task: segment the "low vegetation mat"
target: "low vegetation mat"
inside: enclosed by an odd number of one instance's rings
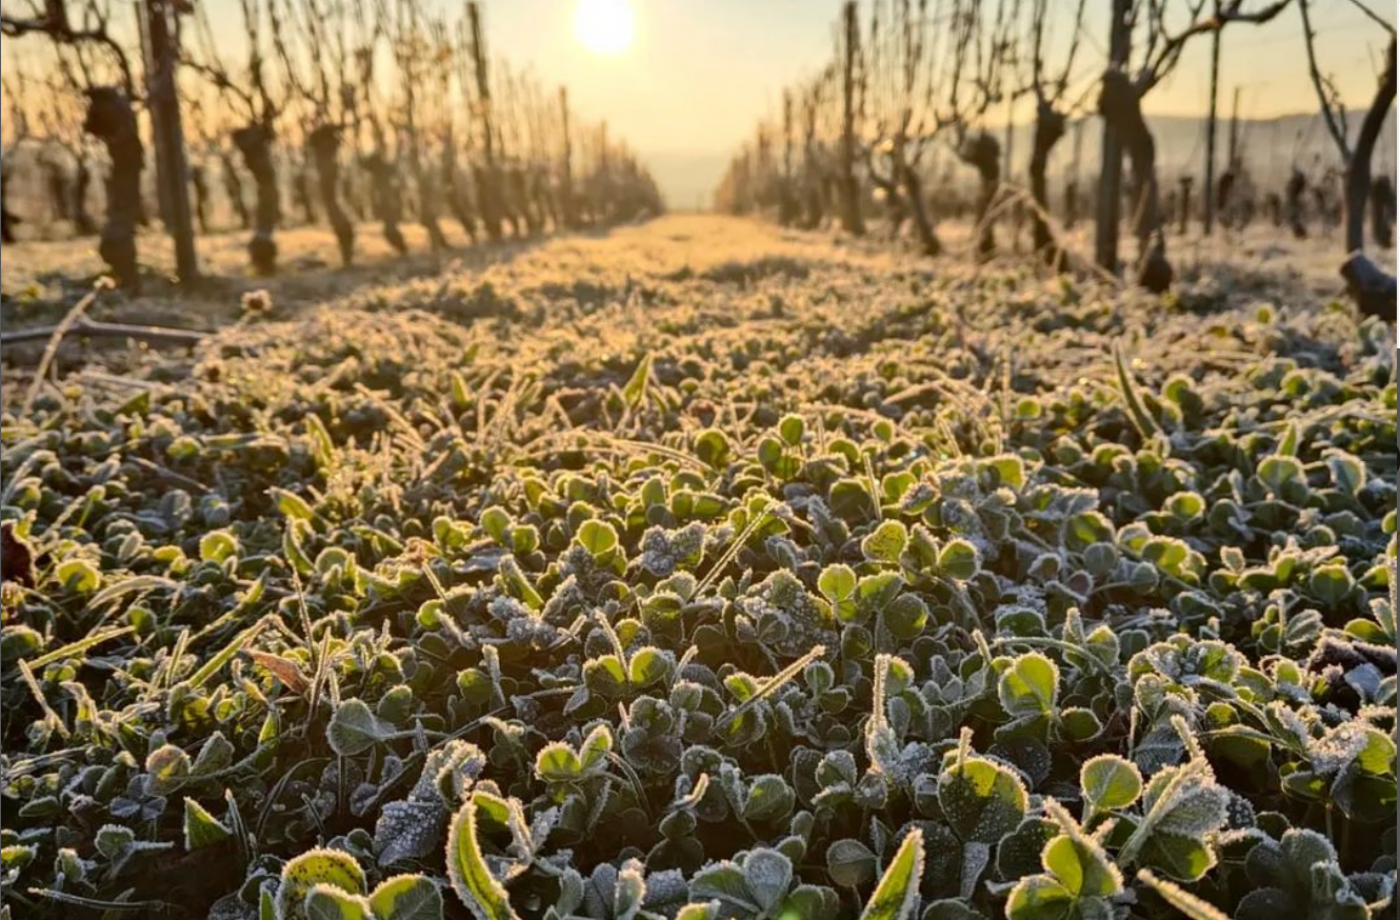
[[[944,274],[758,253],[705,271],[608,272],[570,286],[522,272],[418,281],[289,317],[260,298],[244,323],[127,375],[81,374],[41,390],[26,413],[12,391],[3,420],[3,897],[11,917],[428,918],[931,920],[1143,917],[1358,918],[1390,916],[1396,864],[1395,351],[1388,327],[1339,304],[1199,297],[1189,305],[999,266]]]

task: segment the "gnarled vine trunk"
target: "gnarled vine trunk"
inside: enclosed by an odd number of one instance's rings
[[[107,212],[100,236],[99,253],[119,285],[130,291],[139,289],[140,280],[136,257],[135,233],[141,214],[141,176],[144,166],[144,152],[131,102],[122,91],[113,87],[99,87],[89,90],[89,103],[83,130],[103,142],[112,167],[107,179]]]
[[[957,151],[958,158],[975,168],[979,177],[979,188],[975,216],[977,232],[976,254],[980,260],[990,259],[995,253],[996,247],[994,225],[991,209],[1000,185],[1000,145],[994,136],[983,130],[966,138]]]
[[[1397,53],[1396,38],[1392,36],[1387,54],[1387,66],[1360,130],[1348,164],[1345,182],[1345,214],[1346,244],[1349,255],[1341,270],[1350,292],[1362,314],[1392,319],[1395,315],[1397,290],[1396,278],[1364,254],[1365,211],[1371,188],[1371,161],[1373,152],[1391,105],[1395,101],[1397,86]]]
[[[910,163],[901,146],[895,159],[896,177],[904,190],[908,209],[922,253],[931,257],[940,255],[943,251],[943,246],[935,230],[929,214],[923,191],[922,180],[915,165]]]
[[[343,170],[340,191],[340,199],[354,221],[365,221],[373,216],[372,210],[365,199],[362,168],[352,159],[348,169]]]
[[[225,151],[220,151],[219,156],[225,192],[236,215],[241,229],[248,229],[252,226],[251,216],[243,191],[242,181],[232,157]]]
[[[65,165],[51,152],[47,152],[40,158],[50,201],[50,207],[56,220],[73,222],[73,200],[70,182]]]
[[[1065,116],[1056,110],[1045,100],[1039,100],[1028,174],[1033,199],[1036,205],[1033,215],[1033,251],[1046,263],[1062,269],[1065,263],[1064,255],[1054,237],[1046,217],[1050,212],[1047,173],[1049,158],[1054,147],[1065,134],[1066,126]]]
[[[543,232],[552,226],[557,226],[555,206],[538,169],[531,167],[526,170],[525,180],[527,185],[528,196],[533,212],[537,217],[539,232]]]
[[[1302,171],[1294,168],[1285,188],[1285,215],[1293,235],[1297,239],[1305,239],[1308,235],[1305,217],[1305,201],[1307,189],[1307,180]]]
[[[519,166],[513,166],[509,171],[511,191],[514,202],[516,236],[522,236],[521,223],[523,219],[526,232],[531,236],[538,235],[542,229],[542,225],[529,194],[525,170]]]
[[[298,207],[302,210],[303,222],[309,225],[316,222],[317,216],[311,171],[304,161],[297,165],[294,178],[294,188]]]
[[[463,182],[456,158],[456,145],[450,130],[441,148],[440,172],[440,180],[450,211],[468,237],[471,243],[476,243],[478,236],[477,224],[469,190]]]
[[[1184,236],[1189,229],[1194,178],[1189,175],[1182,175],[1179,180],[1180,192],[1178,198],[1178,233]]]
[[[7,164],[0,164],[0,242],[11,243],[16,241],[15,231],[20,220],[8,207],[8,188],[12,174]]]
[[[503,234],[502,225],[506,218],[505,209],[499,181],[499,170],[490,165],[473,164],[472,170],[477,199],[488,238],[493,242],[501,241]]]
[[[375,151],[364,159],[364,168],[370,179],[372,204],[376,215],[381,220],[383,236],[398,253],[403,254],[409,250],[399,226],[402,216],[402,199],[390,165],[379,153]]]
[[[1395,193],[1389,177],[1385,175],[1379,175],[1374,178],[1371,185],[1370,208],[1373,241],[1382,249],[1389,249],[1394,244],[1394,224],[1395,214],[1394,209]]]
[[[339,127],[333,125],[321,125],[314,129],[308,137],[308,146],[315,166],[322,203],[335,236],[343,265],[349,266],[353,261],[355,237],[354,226],[341,204],[340,197],[340,174],[338,156],[340,141]]]
[[[1132,164],[1135,191],[1134,226],[1138,242],[1137,283],[1153,293],[1164,293],[1173,281],[1173,270],[1167,256],[1155,159],[1155,143],[1142,114],[1140,93],[1122,71],[1110,70],[1104,75],[1099,103],[1099,110],[1107,125],[1115,131]]]
[[[280,201],[275,164],[272,155],[272,130],[268,125],[252,124],[233,131],[232,139],[255,183],[256,199],[252,236],[247,244],[250,260],[256,272],[266,275],[276,272],[278,250],[275,238],[275,232],[280,219]]]
[[[408,155],[410,171],[413,177],[417,193],[418,221],[427,233],[431,250],[436,253],[447,249],[447,241],[439,223],[438,197],[442,191],[433,180],[429,170],[424,167],[421,158],[416,134],[411,134]]]
[[[208,219],[209,193],[207,174],[205,166],[201,163],[191,163],[189,171],[189,177],[194,197],[194,205],[195,217],[201,232],[208,233],[210,228]]]
[[[75,233],[79,236],[90,236],[96,233],[99,227],[88,208],[88,195],[91,184],[92,172],[87,160],[80,150],[75,156],[75,168],[72,192],[72,213]]]
[[[1078,223],[1082,204],[1077,180],[1071,178],[1066,184],[1064,194],[1065,227],[1072,230]]]
[[[819,228],[825,219],[827,212],[827,208],[825,192],[826,186],[825,178],[819,168],[809,166],[805,171],[804,183],[805,195],[802,228],[810,230]]]
[[[868,156],[866,172],[883,202],[892,233],[897,234],[903,223],[907,213],[904,204],[899,183],[898,169],[891,156],[891,167],[889,175],[882,175],[876,167],[876,153],[872,150]]]
[[[1214,210],[1222,227],[1228,230],[1235,229],[1236,220],[1240,216],[1236,207],[1237,190],[1239,183],[1238,171],[1232,165],[1221,176],[1217,183],[1215,198]]]
[[[789,175],[782,178],[779,194],[778,221],[783,226],[793,226],[797,221],[800,211],[800,207],[793,181]]]

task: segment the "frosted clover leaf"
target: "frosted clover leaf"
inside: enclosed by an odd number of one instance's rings
[[[191,760],[185,751],[173,744],[166,744],[152,752],[147,758],[145,765],[148,778],[148,790],[155,795],[166,795],[180,788],[191,771]]]
[[[503,623],[508,624],[517,619],[531,617],[531,611],[517,599],[505,594],[501,594],[491,599],[487,607],[488,611],[493,618]]]
[[[1290,750],[1301,751],[1306,750],[1313,740],[1307,723],[1299,713],[1281,701],[1273,701],[1264,710],[1264,716],[1274,736]]]
[[[404,874],[387,879],[368,895],[357,894],[331,883],[321,882],[313,885],[305,897],[302,908],[308,920],[442,920],[444,907],[441,893],[433,881],[422,875]]]
[[[913,915],[919,900],[919,885],[924,869],[924,843],[922,830],[914,827],[906,836],[861,914],[861,920],[909,920]]]
[[[991,845],[1016,829],[1028,808],[1028,794],[1023,782],[1011,769],[990,759],[973,755],[970,748],[971,731],[964,728],[958,749],[948,756],[949,760],[938,779],[937,792],[940,803],[953,829],[963,841]]]
[[[698,870],[690,880],[689,897],[694,902],[718,901],[718,916],[751,920],[783,920],[799,916],[805,920],[834,920],[839,902],[831,888],[801,884],[791,888],[794,872],[792,861],[776,849],[758,848],[731,860],[712,863]]]
[[[379,864],[385,866],[409,859],[423,858],[439,846],[450,809],[468,791],[485,764],[485,757],[475,745],[456,740],[428,754],[418,781],[405,799],[385,804],[375,825],[373,849]]]
[[[233,831],[227,824],[216,819],[206,808],[193,798],[186,797],[183,802],[185,806],[183,824],[185,850],[190,851],[219,844],[232,837]]]
[[[598,611],[594,619],[612,649],[612,653],[594,656],[584,663],[582,673],[587,692],[613,698],[622,697],[635,690],[661,683],[669,683],[675,674],[676,664],[673,654],[648,645],[628,653],[619,635],[602,611]]]
[[[1077,822],[1053,798],[1045,801],[1046,814],[1060,827],[1060,833],[1047,842],[1041,854],[1042,874],[1024,876],[1013,888],[1008,898],[1006,912],[1009,920],[1064,920],[1068,918],[1110,918],[1115,914],[1110,900],[1123,893],[1123,880],[1119,869],[1108,856],[1096,836],[1086,834]]]
[[[1094,812],[1105,812],[1129,807],[1138,799],[1142,789],[1142,777],[1136,765],[1117,755],[1105,754],[1090,759],[1083,764],[1080,778],[1081,796],[1089,810],[1086,814],[1085,821]]]
[[[1011,769],[989,758],[977,756],[971,752],[971,729],[963,728],[957,750],[946,754],[944,767],[938,778],[936,788],[938,802],[953,831],[962,843],[960,893],[963,898],[972,897],[982,873],[990,862],[992,847],[1018,828],[1027,811],[1029,799],[1025,784]]]
[[[824,568],[818,579],[818,588],[835,618],[842,623],[857,621],[860,614],[857,602],[857,592],[858,580],[855,571],[845,564],[834,564]]]
[[[491,600],[488,606],[488,613],[505,626],[505,639],[539,650],[550,648],[559,638],[559,629],[543,618],[543,614],[536,612],[520,601],[507,595],[499,595]]]
[[[1313,830],[1289,829],[1279,841],[1267,839],[1257,844],[1245,859],[1245,872],[1252,887],[1241,900],[1235,915],[1240,920],[1275,920],[1282,917],[1297,917],[1309,920],[1379,917],[1393,913],[1394,874],[1369,873],[1347,876],[1339,865],[1336,850],[1327,838]]]
[[[446,860],[449,880],[456,895],[478,920],[518,920],[518,916],[512,908],[505,888],[492,872],[485,859],[478,836],[479,813],[485,809],[501,809],[506,803],[497,797],[478,791],[469,797],[452,820],[446,851]]]
[[[936,499],[937,493],[932,484],[925,482],[919,482],[909,488],[904,494],[900,501],[900,510],[904,513],[919,513]]]
[[[1309,746],[1308,752],[1313,771],[1324,776],[1336,776],[1357,765],[1368,773],[1381,774],[1387,771],[1389,762],[1394,760],[1396,749],[1393,741],[1375,727],[1358,720],[1353,720],[1332,728]]]
[[[395,727],[376,716],[366,703],[357,697],[340,702],[328,724],[326,732],[329,745],[341,757],[351,757],[369,750],[376,744],[396,736]]]
[[[1018,656],[1000,676],[998,693],[1003,709],[1014,718],[1030,716],[1034,717],[1051,714],[1055,711],[1058,699],[1060,678],[1058,666],[1051,660],[1036,651]]]
[[[877,780],[907,789],[912,788],[916,778],[927,773],[931,756],[928,745],[916,740],[902,746],[888,714],[892,697],[896,699],[913,681],[913,669],[904,659],[885,654],[876,656],[871,718],[865,724],[865,751],[872,765],[863,784],[867,789],[870,781]],[[900,707],[907,706],[906,700],[898,700]]]
[[[1396,745],[1393,739],[1377,728],[1357,719],[1329,729],[1322,737],[1308,744],[1306,750],[1311,769],[1296,771],[1284,778],[1284,791],[1295,797],[1310,801],[1331,800],[1349,819],[1371,823],[1379,819],[1382,814],[1393,812],[1396,799]]]
[[[373,847],[380,865],[389,865],[406,860],[421,858],[431,853],[440,842],[448,809],[439,802],[403,800],[385,804],[375,825]]]
[[[630,858],[619,868],[606,862],[596,866],[586,880],[574,869],[565,869],[559,880],[560,895],[555,903],[544,915],[545,920],[581,920],[586,917],[602,920],[664,920],[686,902],[688,889],[683,876],[677,869],[646,874],[644,862]]]
[[[771,574],[737,602],[739,606],[754,622],[761,641],[785,655],[796,656],[805,652],[815,644],[833,640],[834,634],[828,629],[823,609],[796,577],[786,570],[780,570]]]
[[[833,882],[842,887],[854,888],[864,885],[874,878],[877,865],[876,855],[863,843],[856,839],[846,838],[832,842],[826,853],[826,862],[828,874]]]
[[[1013,659],[1001,674],[998,683],[998,698],[1002,708],[1011,719],[1008,724],[998,729],[997,739],[1006,739],[1018,735],[1034,736],[1044,742],[1050,723],[1059,717],[1058,703],[1060,688],[1060,674],[1058,666],[1050,659],[1037,652],[1030,652]]]
[[[544,746],[536,755],[535,766],[536,775],[546,783],[570,785],[577,784],[605,773],[608,767],[608,756],[612,749],[614,742],[611,729],[605,724],[597,727],[584,739],[579,748],[575,749],[563,742],[553,742]]]
[[[641,696],[630,705],[621,740],[622,753],[633,766],[655,775],[666,776],[671,774],[679,764],[683,750],[680,721],[675,710],[668,702],[648,696]]]
[[[366,882],[364,871],[351,855],[341,851],[322,848],[312,850],[295,857],[284,865],[274,904],[276,920],[306,920],[305,902],[312,889],[321,886],[330,886],[348,895],[355,896],[364,894]]]
[[[130,861],[141,853],[162,851],[170,849],[175,845],[172,841],[150,841],[138,840],[134,831],[122,825],[107,824],[100,827],[94,836],[95,848],[98,854],[107,860],[109,872],[119,873]]]
[[[432,880],[422,875],[405,874],[392,877],[380,883],[366,898],[375,920],[442,920],[444,909],[442,894]]]
[[[1129,663],[1129,676],[1135,680],[1145,674],[1155,673],[1175,683],[1188,687],[1204,685],[1227,687],[1234,682],[1244,663],[1244,658],[1234,647],[1217,640],[1195,641],[1184,635],[1176,635],[1166,641],[1154,644],[1135,655]]]
[[[650,527],[643,535],[641,542],[641,564],[650,573],[662,578],[671,576],[679,567],[692,567],[699,562],[703,554],[706,534],[706,527],[697,521],[678,529],[666,530],[657,526]]]
[[[1187,742],[1192,755],[1184,765],[1162,768],[1149,781],[1142,793],[1142,818],[1119,852],[1119,862],[1125,865],[1138,862],[1181,881],[1195,881],[1216,864],[1213,835],[1227,823],[1230,794],[1216,782],[1210,764],[1196,747],[1184,719],[1173,717],[1174,726]]]
[[[506,638],[510,641],[527,645],[535,649],[542,650],[551,647],[558,641],[559,631],[555,626],[541,619],[527,618],[517,618],[507,623]]]

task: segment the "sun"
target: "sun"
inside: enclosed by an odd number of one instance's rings
[[[628,0],[579,0],[574,17],[575,32],[579,40],[588,50],[601,55],[616,55],[631,47],[635,32],[635,22],[633,10]]]

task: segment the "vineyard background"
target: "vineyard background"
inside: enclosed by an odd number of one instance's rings
[[[4,237],[0,297],[0,920],[148,917],[272,920],[1377,920],[1394,916],[1397,880],[1397,414],[1394,17],[1366,0],[712,0],[699,4],[609,0],[1,0]],[[703,171],[711,210],[684,208]]]

